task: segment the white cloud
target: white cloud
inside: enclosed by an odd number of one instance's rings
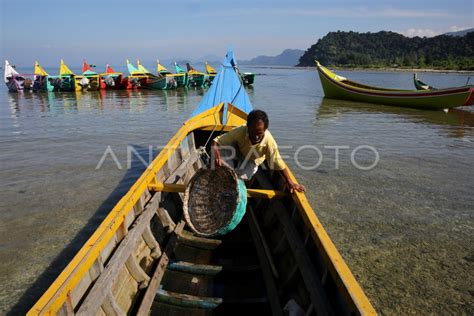
[[[422,37],[433,37],[440,34],[439,32],[431,29],[423,29],[411,28],[403,32],[400,32],[404,35],[408,37],[417,37],[415,36]]]
[[[454,25],[446,28],[441,29],[432,29],[414,28],[410,28],[404,31],[395,31],[402,34],[408,37],[413,37],[417,36],[422,37],[432,37],[449,32],[455,32],[471,28],[474,26],[458,26]]]

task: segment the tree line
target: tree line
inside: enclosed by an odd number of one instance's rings
[[[464,36],[441,35],[429,38],[425,37],[416,37],[410,38],[394,32],[384,31],[373,33],[365,33],[336,31],[329,33],[314,44],[302,55],[297,66],[314,66],[315,58],[324,66],[360,67],[377,68],[381,67],[402,68],[424,68],[466,70],[474,70],[474,32],[468,33]]]

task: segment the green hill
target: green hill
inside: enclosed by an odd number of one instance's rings
[[[423,37],[409,38],[397,33],[385,31],[373,33],[343,32],[339,31],[329,33],[308,49],[299,60],[298,66],[314,66],[314,59],[318,59],[323,65],[330,66],[355,67],[389,67],[412,68],[434,68],[441,69],[474,70],[474,31],[462,36],[455,36],[441,35],[429,38]]]

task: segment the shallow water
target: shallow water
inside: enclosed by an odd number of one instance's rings
[[[265,109],[270,117],[270,128],[298,179],[307,186],[309,199],[319,218],[377,310],[382,314],[474,314],[473,284],[474,182],[474,114],[468,111],[432,112],[325,99],[315,71],[306,69],[250,69],[258,74],[253,88],[247,89],[255,108]],[[155,154],[157,146],[164,146],[200,100],[205,90],[151,91],[119,91],[75,93],[8,93],[5,87],[0,89],[0,270],[0,313],[26,311],[55,278],[112,207],[145,168],[138,159],[127,169],[127,148],[135,158],[138,153],[146,160]],[[412,89],[412,73],[340,71],[342,75],[363,83]],[[437,87],[461,85],[466,82],[468,75],[422,73],[419,78]],[[116,162],[109,156],[97,171],[96,168],[109,145],[117,158]],[[361,170],[375,162],[375,151],[379,154],[378,163],[371,170]],[[340,146],[337,160],[334,146]]]

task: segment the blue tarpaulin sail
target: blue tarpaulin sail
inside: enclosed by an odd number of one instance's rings
[[[227,53],[222,65],[214,79],[211,86],[200,102],[196,109],[193,111],[192,116],[194,116],[208,110],[213,107],[223,102],[225,103],[224,109],[223,120],[227,117],[227,103],[230,103],[244,112],[249,113],[252,109],[252,105],[241,81],[239,76],[234,68],[236,64],[235,58],[232,49],[228,49]]]

